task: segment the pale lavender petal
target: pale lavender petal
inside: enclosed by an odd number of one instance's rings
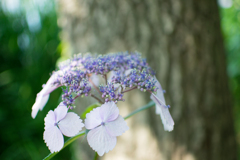
[[[119,115],[117,119],[113,121],[105,123],[105,126],[108,133],[112,136],[119,136],[123,134],[123,133],[129,129],[126,122],[125,121],[122,116]]]
[[[107,153],[114,148],[116,144],[116,140],[117,140],[115,136],[110,136],[107,132],[104,126],[100,126],[96,128],[89,131],[87,135],[87,139],[89,144],[91,148],[97,152],[99,156],[101,156],[105,153]]]
[[[172,118],[168,108],[162,105],[160,105],[156,104],[156,107],[159,108],[160,114],[161,119],[164,127],[164,130],[168,131],[172,131],[174,127],[174,122]]]
[[[119,109],[118,108],[114,102],[107,102],[103,104],[100,108],[100,114],[103,122],[109,122],[114,120],[118,117],[119,113]]]
[[[125,71],[125,76],[129,75],[133,70],[134,69],[129,69]]]
[[[157,107],[157,104],[155,108],[155,113],[158,114],[160,114],[160,109],[161,108]],[[156,102],[155,101],[155,103],[156,103]]]
[[[84,123],[83,125],[82,121],[78,115],[72,112],[69,112],[65,117],[65,118],[61,120],[58,124],[58,126],[62,133],[66,136],[70,137],[75,136],[81,129],[82,131],[82,127],[84,127]]]
[[[39,110],[42,110],[45,105],[47,102],[49,98],[49,95],[47,95],[43,96],[41,92],[37,94],[36,100],[32,108],[32,112],[31,114],[32,118],[35,118]]]
[[[51,110],[50,110],[44,119],[45,123],[45,130],[54,126],[55,126],[56,120],[56,118],[54,112]]]
[[[59,87],[57,84],[53,84],[57,79],[58,72],[54,72],[56,73],[53,73],[47,82],[46,85],[45,84],[42,90],[43,95],[45,95],[49,94],[54,90]]]
[[[157,104],[161,105],[166,106],[165,101],[166,100],[162,101],[161,97],[159,97],[153,93],[152,93],[150,98]]]
[[[68,110],[67,106],[64,105],[62,101],[58,106],[54,111],[54,112],[56,116],[56,122],[58,122],[63,119],[66,115]]]
[[[157,92],[156,96],[162,101],[165,106],[166,104],[164,96],[164,92],[161,90],[157,90]]]
[[[60,86],[58,86],[54,84],[53,86],[53,81],[54,83],[57,77],[58,73],[59,72],[55,72],[49,79],[46,84],[47,85],[44,85],[42,90],[37,94],[36,100],[32,108],[32,114],[31,112],[32,118],[35,118],[39,110],[42,110],[45,105],[47,102],[49,98],[49,94],[54,90]]]
[[[154,78],[156,81],[156,87],[158,88],[157,91],[156,97],[160,100],[163,105],[167,105],[166,104],[164,96],[164,93],[162,88],[159,82],[156,78],[155,76]],[[151,98],[152,99],[153,99],[152,95]]]
[[[86,128],[88,129],[92,129],[96,127],[102,123],[102,120],[100,116],[100,107],[96,107],[98,108],[93,109],[90,113],[86,114],[85,125]]]
[[[63,136],[61,132],[57,127],[58,126],[54,126],[54,127],[49,128],[44,131],[44,135],[43,137],[46,144],[51,152],[51,153],[60,151],[62,148],[64,144],[64,140]]]
[[[156,85],[158,89],[163,90],[160,83],[154,75],[154,80],[156,81]]]

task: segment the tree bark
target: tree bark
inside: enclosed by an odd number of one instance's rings
[[[130,130],[130,134],[120,142],[128,142],[125,146],[125,151],[121,152],[125,159],[152,159],[173,160],[236,160],[236,148],[235,135],[233,126],[232,107],[226,71],[226,59],[224,51],[223,39],[221,33],[219,12],[216,0],[203,0],[199,1],[189,0],[171,0],[167,1],[157,0],[151,0],[147,1],[139,0],[125,0],[117,1],[107,0],[103,1],[99,0],[90,0],[86,1],[82,0],[59,0],[59,24],[63,30],[62,33],[62,40],[70,44],[72,53],[89,52],[102,54],[127,50],[131,51],[138,50],[146,57],[149,64],[156,72],[157,77],[166,91],[166,102],[171,105],[170,111],[175,122],[174,132],[164,132],[159,116],[155,116],[154,109],[150,110],[147,114],[142,114],[130,122],[134,129]],[[151,128],[151,133],[141,130],[148,138],[141,149],[146,151],[147,155],[138,157],[142,151],[138,152],[138,148],[141,143],[138,137],[139,127],[134,126],[137,120],[146,128]],[[135,107],[148,101],[150,97],[146,97],[140,102],[129,102]],[[136,135],[135,139],[130,141],[130,145],[126,138],[133,138]],[[136,98],[136,95],[129,94],[129,98]],[[118,156],[118,150],[111,151]],[[142,94],[137,94],[137,98],[142,97]],[[158,146],[154,145],[157,138]],[[148,150],[149,146],[153,151]],[[153,143],[148,144],[148,140]],[[107,155],[104,159],[109,159]],[[142,121],[143,118],[147,122]]]

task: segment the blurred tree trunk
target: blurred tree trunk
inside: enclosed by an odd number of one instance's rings
[[[147,1],[141,0],[125,0],[117,1],[107,0],[103,1],[91,0],[86,1],[82,0],[59,0],[59,25],[63,28],[62,36],[62,40],[69,43],[72,53],[89,52],[103,54],[109,52],[113,52],[129,50],[130,51],[138,50],[146,57],[151,67],[157,71],[157,76],[166,92],[166,102],[172,106],[170,110],[175,121],[175,127],[174,131],[170,133],[164,131],[159,116],[155,116],[154,109],[150,110],[147,114],[142,114],[140,118],[147,120],[147,124],[142,124],[151,128],[152,134],[145,135],[153,138],[151,142],[158,140],[158,146],[153,148],[157,151],[148,151],[149,145],[145,143],[145,150],[137,152],[140,142],[144,136],[145,131],[140,138],[136,138],[127,143],[123,144],[126,151],[120,151],[115,149],[111,152],[115,153],[120,152],[125,155],[125,159],[148,159],[177,160],[236,160],[236,147],[234,130],[233,126],[232,107],[228,85],[226,71],[226,59],[224,51],[223,39],[221,33],[219,13],[216,0],[203,0],[199,1],[189,0],[168,0],[170,1],[152,0]],[[149,157],[136,157],[143,152],[148,152]],[[131,135],[137,135],[138,131],[130,128]],[[149,97],[145,97],[145,104],[149,99]],[[149,155],[155,155],[152,159]],[[108,153],[105,158],[108,159]]]

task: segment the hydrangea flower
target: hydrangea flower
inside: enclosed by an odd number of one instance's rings
[[[78,115],[72,112],[68,113],[68,109],[72,109],[76,106],[75,102],[78,97],[90,96],[102,104],[102,106],[94,109],[86,115],[85,123],[87,136],[87,140],[91,148],[97,152],[101,156],[114,148],[117,141],[117,136],[122,135],[125,131],[129,129],[122,116],[119,115],[119,111],[116,105],[117,101],[124,101],[124,94],[135,89],[145,92],[151,92],[151,98],[156,104],[156,114],[160,115],[165,130],[172,131],[174,126],[174,122],[171,116],[165,101],[162,88],[160,84],[157,80],[154,72],[151,68],[138,52],[121,52],[117,53],[104,55],[79,54],[68,60],[60,63],[58,71],[54,72],[43,88],[38,94],[35,102],[32,108],[32,117],[35,118],[38,111],[43,109],[48,100],[50,92],[51,92],[61,85],[63,91],[62,98],[62,103],[53,111],[49,111],[45,119],[45,124],[44,139],[50,151],[53,153],[61,150],[64,144],[64,139],[63,135],[70,137],[74,136],[81,130],[84,125]]]
[[[49,94],[54,90],[60,86],[56,84],[53,83],[55,82],[57,77],[57,73],[53,73],[51,77],[49,79],[45,85],[43,85],[43,89],[37,94],[36,100],[33,106],[32,107],[32,112],[31,114],[32,118],[35,118],[39,110],[42,110],[47,102],[49,98]]]
[[[54,111],[50,110],[46,116],[44,120],[45,122],[45,129],[43,137],[46,144],[51,152],[51,153],[56,152],[61,150],[64,144],[64,139],[63,135],[70,137],[74,136],[81,130],[84,125],[82,121],[78,115],[72,112],[66,113],[68,112],[68,108],[62,103],[60,103],[56,109]]]
[[[115,147],[117,139],[116,137],[122,135],[125,131],[129,129],[127,125],[122,116],[119,115],[119,110],[115,103],[113,102],[106,102],[101,106],[92,110],[91,112],[86,115],[85,123],[85,127],[89,130],[90,130],[87,135],[87,140],[91,148],[97,152],[99,156],[101,156],[105,153],[107,153]]]
[[[164,128],[164,130],[171,131],[173,130],[174,126],[174,122],[171,116],[168,108],[171,107],[168,105],[167,107],[164,96],[164,91],[161,86],[159,82],[156,78],[155,76],[154,79],[156,82],[157,92],[156,94],[152,93],[151,95],[151,99],[156,103],[156,114],[159,114],[161,118]]]

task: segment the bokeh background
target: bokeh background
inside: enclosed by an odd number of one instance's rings
[[[31,108],[34,103],[37,93],[41,90],[42,86],[47,80],[51,72],[57,68],[58,62],[71,56],[68,49],[69,46],[63,41],[61,41],[61,31],[58,24],[57,7],[56,2],[51,0],[0,0],[0,127],[0,159],[4,160],[19,159],[17,160],[32,159],[37,160],[45,157],[49,152],[43,140],[44,121],[43,120],[49,109],[54,109],[59,102],[59,98],[61,93],[61,89],[54,91],[51,95],[47,105],[48,109],[44,109],[35,119],[31,119]],[[236,134],[236,139],[239,149],[240,143],[240,64],[240,0],[228,1],[219,1],[219,6],[221,18],[221,26],[225,45],[227,61],[227,70],[230,89],[232,94],[233,104],[234,125]],[[66,148],[57,155],[54,159],[77,159],[73,156],[75,151],[72,146]],[[240,151],[238,148],[238,159],[240,159]]]

